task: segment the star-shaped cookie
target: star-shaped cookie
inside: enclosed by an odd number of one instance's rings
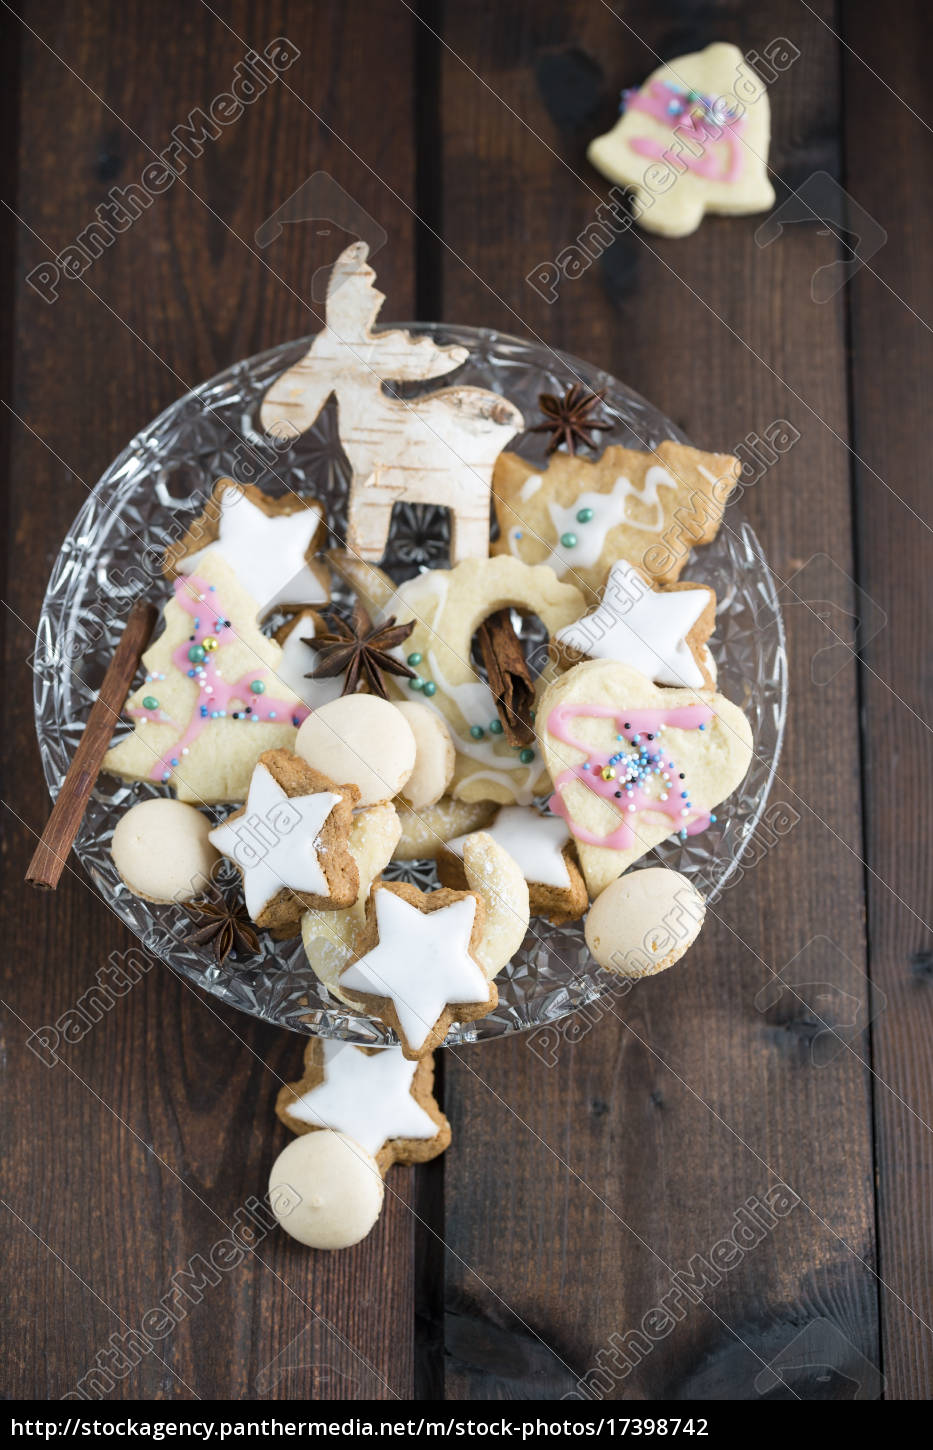
[[[406,1058],[400,1048],[367,1049],[331,1039],[310,1039],[305,1052],[303,1079],[280,1089],[275,1110],[283,1123],[298,1134],[326,1127],[347,1134],[374,1156],[383,1174],[394,1162],[425,1162],[447,1149],[450,1139],[450,1127],[433,1096],[434,1063],[431,1054],[416,1061]]]
[[[676,583],[694,546],[712,541],[718,531],[725,505],[742,469],[737,457],[709,454],[666,439],[651,453],[611,446],[594,462],[556,452],[543,470],[509,451],[499,456],[493,480],[494,502],[501,537],[491,546],[494,554],[511,554],[530,564],[548,563],[561,579],[596,595],[606,582],[612,563],[621,558],[638,567],[647,577],[661,584]]]
[[[242,486],[230,479],[218,480],[204,512],[196,519],[184,537],[166,550],[165,571],[171,577],[196,573],[206,552],[218,554],[228,563],[245,590],[257,600],[260,620],[279,607],[288,608],[325,604],[329,598],[327,569],[312,559],[322,530],[323,514],[320,504],[291,493],[274,500],[254,485]]]
[[[712,688],[714,682],[709,672],[706,642],[715,625],[715,592],[706,586],[684,582],[654,590],[634,567],[621,559],[612,566],[599,608],[558,632],[554,640],[573,662],[581,658],[607,659],[631,666],[659,685]]]
[[[451,1023],[473,1020],[487,1014],[497,1006],[497,992],[472,953],[482,937],[484,907],[478,894],[441,889],[425,894],[407,882],[376,884],[371,890],[369,910],[370,943],[367,950],[343,971],[339,980],[341,995],[349,996],[371,1015],[379,1017],[397,1031],[406,1058],[424,1057],[444,1040]]]
[[[316,908],[347,907],[355,901],[359,888],[358,868],[347,846],[353,808],[360,794],[355,786],[336,785],[286,749],[264,752],[252,773],[246,806],[209,833],[212,844],[235,862],[242,873],[246,909],[257,925],[279,932],[297,926],[304,911]]]
[[[635,189],[632,208],[636,221],[647,230],[675,238],[690,234],[700,225],[705,212],[736,215],[761,211],[773,206],[775,195],[766,171],[770,136],[769,102],[765,85],[734,44],[714,43],[700,52],[681,56],[657,68],[641,88],[624,93],[624,111],[611,131],[590,143],[588,158],[608,179]]]

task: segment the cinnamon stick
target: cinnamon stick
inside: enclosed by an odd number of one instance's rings
[[[152,633],[158,612],[154,604],[139,599],[130,611],[123,633],[107,671],[48,821],[33,855],[25,879],[28,884],[52,891],[57,885],[86,808],[89,797],[140,660]]]
[[[513,746],[526,746],[534,743],[535,733],[531,718],[535,696],[533,680],[527,665],[521,643],[511,623],[511,611],[506,607],[489,616],[477,631],[477,640],[487,674],[489,686],[496,699],[497,710],[506,740]]]

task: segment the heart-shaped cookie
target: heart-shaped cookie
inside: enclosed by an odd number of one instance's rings
[[[549,806],[565,817],[576,841],[580,863],[592,898],[646,853],[672,834],[695,834],[709,826],[711,811],[741,783],[751,759],[752,739],[750,724],[740,709],[715,691],[657,687],[636,669],[612,661],[594,660],[577,665],[547,688],[536,713],[539,739],[555,790]]]

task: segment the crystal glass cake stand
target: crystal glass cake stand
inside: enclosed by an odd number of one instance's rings
[[[285,449],[272,447],[258,425],[259,403],[274,378],[307,351],[305,338],[238,363],[174,403],[137,436],[107,470],[73,523],[53,568],[40,618],[35,663],[35,714],[43,769],[53,798],[60,787],[131,603],[142,593],[161,604],[169,595],[159,567],[163,548],[202,507],[216,478],[225,474],[275,493],[307,491],[323,502],[338,541],[345,521],[348,475],[331,405],[315,427]],[[716,541],[694,552],[684,576],[714,587],[719,602],[714,652],[721,691],[747,712],[754,732],[754,754],[748,776],[710,829],[683,842],[674,838],[652,854],[692,878],[710,900],[720,894],[736,871],[762,813],[777,763],[786,713],[787,681],[783,626],[773,582],[759,542],[732,502]],[[183,942],[190,925],[177,908],[151,904],[130,894],[115,872],[109,851],[113,828],[129,804],[158,790],[150,784],[127,785],[103,774],[98,781],[76,842],[77,857],[106,902],[149,949],[176,971],[234,1007],[295,1031],[376,1045],[395,1040],[385,1026],[332,1000],[307,963],[300,942],[276,943],[263,932],[260,955],[216,963],[208,950]],[[593,390],[602,390],[615,425],[607,441],[632,447],[654,447],[666,438],[685,441],[678,428],[630,388],[576,358],[493,331],[416,323],[411,330],[467,346],[471,358],[450,380],[496,389],[534,421],[540,392],[561,392],[577,379]],[[549,1024],[611,990],[613,980],[587,955],[581,922],[557,928],[536,917],[518,954],[498,978],[498,1011],[449,1034],[448,1043],[475,1041]],[[434,507],[401,505],[395,511],[386,566],[397,580],[446,563],[447,515]],[[437,882],[433,861],[396,866],[391,871],[426,889]],[[545,456],[540,435],[515,440],[520,451],[534,461]]]

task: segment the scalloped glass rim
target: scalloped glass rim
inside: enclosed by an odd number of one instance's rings
[[[139,562],[146,551],[155,559],[171,536],[171,519],[197,512],[217,475],[230,472],[278,492],[305,488],[323,499],[338,532],[344,523],[347,473],[330,407],[309,432],[274,457],[256,421],[259,400],[274,378],[307,350],[309,337],[284,344],[228,368],[179,399],[137,435],[104,473],[68,532],[51,574],[39,622],[34,660],[36,725],[42,764],[51,795],[56,797],[130,605],[143,589],[160,604],[169,592],[155,570],[147,573]],[[713,829],[685,841],[667,841],[640,864],[662,861],[689,875],[712,901],[732,882],[767,802],[783,737],[788,696],[783,622],[770,571],[754,532],[731,502],[717,540],[693,554],[685,576],[714,586],[719,603],[714,648],[722,691],[744,708],[752,721],[755,751],[748,775]],[[289,1029],[376,1046],[396,1040],[381,1022],[353,1013],[330,997],[306,961],[300,942],[274,943],[263,933],[261,956],[217,965],[207,951],[182,942],[178,911],[133,897],[115,873],[109,848],[113,827],[126,806],[158,789],[147,784],[131,785],[100,777],[74,848],[99,893],[152,954],[229,1005]],[[577,379],[604,394],[616,425],[612,442],[653,448],[665,438],[687,442],[683,433],[636,392],[576,357],[491,330],[440,324],[391,324],[469,347],[470,357],[455,379],[504,392],[531,419],[539,392],[561,390]],[[597,967],[586,951],[581,922],[557,928],[536,917],[518,954],[497,979],[500,1006],[488,1017],[451,1031],[447,1045],[482,1040],[553,1023],[611,990],[615,979]],[[399,577],[441,560],[447,538],[444,511],[403,506],[396,509],[387,561]],[[427,888],[436,883],[433,861],[395,867],[392,872]],[[530,458],[543,458],[544,439],[524,434],[517,446]],[[264,466],[244,477],[260,455]]]

